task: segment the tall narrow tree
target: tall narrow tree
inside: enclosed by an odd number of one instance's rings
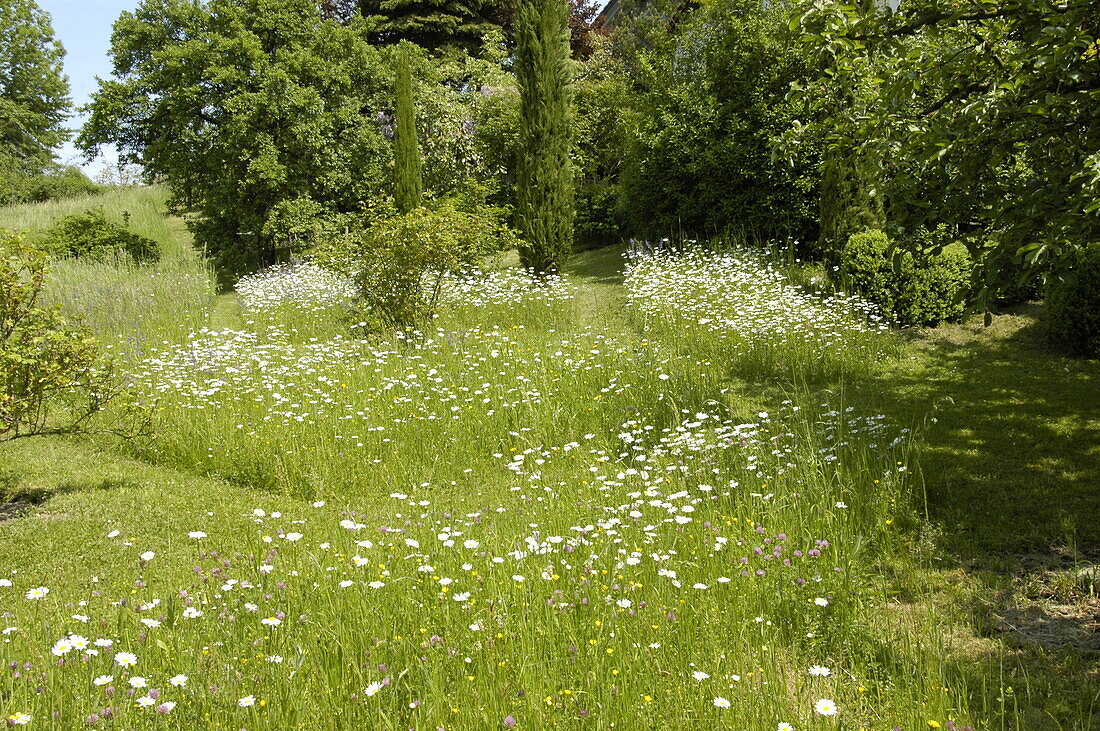
[[[402,44],[397,51],[395,94],[396,129],[394,134],[395,154],[394,177],[395,203],[399,213],[407,213],[420,205],[422,197],[422,163],[418,147],[412,80],[412,63],[410,50],[407,44]]]
[[[520,152],[517,162],[517,223],[525,241],[520,252],[523,265],[545,274],[558,271],[571,250],[575,209],[571,159],[573,110],[570,86],[573,72],[570,50],[569,11],[567,0],[519,0],[515,9],[516,53],[515,67],[521,98]]]

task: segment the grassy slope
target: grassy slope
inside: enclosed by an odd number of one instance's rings
[[[102,194],[36,204],[25,204],[0,208],[0,228],[18,232],[34,232],[46,229],[65,216],[81,213],[90,209],[100,209],[112,220],[122,223],[125,214],[129,213],[129,228],[160,243],[163,258],[170,259],[193,257],[190,237],[182,219],[164,215],[168,194],[166,189],[156,185],[110,190]]]
[[[901,422],[921,425],[926,447],[923,462],[933,537],[952,554],[934,554],[928,569],[896,577],[902,609],[918,613],[932,604],[953,605],[959,662],[974,676],[973,687],[996,696],[996,684],[1015,685],[1017,693],[997,698],[1024,728],[1055,727],[1053,722],[1085,729],[1096,702],[1097,656],[1080,650],[1087,645],[1089,599],[1069,577],[1076,561],[1100,547],[1100,506],[1096,487],[1100,457],[1100,363],[1064,359],[1043,349],[1033,311],[1025,309],[997,318],[992,329],[966,324],[913,334],[903,356],[889,378],[852,386],[855,397]],[[110,523],[156,551],[172,554],[166,536],[249,510],[262,497],[265,507],[295,506],[295,499],[263,496],[249,489],[131,460],[82,441],[47,439],[0,445],[0,498],[23,500],[0,526],[5,566],[44,579],[58,570],[110,574],[100,555],[80,548]],[[585,253],[574,261],[571,272],[582,280],[581,310],[592,322],[627,324],[618,271],[618,251]],[[13,216],[10,209],[0,215],[0,225],[35,220],[28,212]],[[1046,635],[1028,629],[1026,616],[1046,621]],[[1084,644],[1075,640],[1074,630],[1086,631]],[[177,220],[165,229],[180,232]],[[219,505],[214,517],[205,508]]]

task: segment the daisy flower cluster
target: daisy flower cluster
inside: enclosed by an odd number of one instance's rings
[[[839,294],[824,297],[804,291],[789,282],[760,252],[744,249],[716,253],[697,246],[677,251],[660,251],[630,259],[625,274],[630,304],[647,326],[662,326],[668,329],[705,335],[732,348],[735,357],[746,357],[760,348],[804,353],[803,359],[811,362],[837,357],[872,358],[884,344],[873,336],[890,328],[869,302],[854,296]]]
[[[317,312],[335,308],[345,308],[353,302],[358,293],[355,282],[349,278],[317,264],[307,262],[273,265],[254,274],[241,277],[234,287],[243,310],[250,315],[264,314],[285,307],[311,312]]]
[[[556,302],[574,299],[577,289],[565,276],[557,274],[538,277],[524,270],[514,269],[501,269],[467,275],[457,275],[446,277],[440,299],[447,304],[477,307],[531,303],[540,303],[550,305]]]

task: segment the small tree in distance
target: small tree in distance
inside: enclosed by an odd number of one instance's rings
[[[571,97],[572,65],[570,50],[569,9],[566,0],[519,0],[516,9],[516,74],[521,96],[519,158],[517,162],[517,221],[524,243],[520,249],[522,265],[541,273],[557,272],[571,251],[575,210],[574,205],[573,172],[570,157],[572,142],[572,101]]]
[[[398,213],[405,214],[420,206],[422,198],[422,163],[418,146],[412,83],[411,56],[408,44],[402,43],[397,52],[395,91],[396,130],[394,135],[395,155],[394,178],[395,188],[394,197]]]

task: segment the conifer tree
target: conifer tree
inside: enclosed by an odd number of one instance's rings
[[[471,54],[479,53],[486,34],[507,25],[510,13],[510,3],[506,0],[359,0],[359,13],[365,17],[376,19],[376,30],[370,34],[371,43],[382,45],[395,44],[405,40],[432,51],[448,48],[460,48]]]
[[[394,134],[395,154],[394,176],[395,202],[398,212],[405,214],[421,205],[422,193],[422,163],[418,147],[412,84],[411,53],[407,45],[403,44],[397,51],[395,94],[396,129]]]
[[[574,211],[573,171],[570,158],[572,143],[572,102],[570,90],[572,64],[570,56],[569,10],[567,0],[519,0],[516,9],[516,74],[521,96],[520,142],[517,164],[517,220],[524,242],[520,252],[523,265],[543,274],[558,271],[570,252],[573,235]]]

